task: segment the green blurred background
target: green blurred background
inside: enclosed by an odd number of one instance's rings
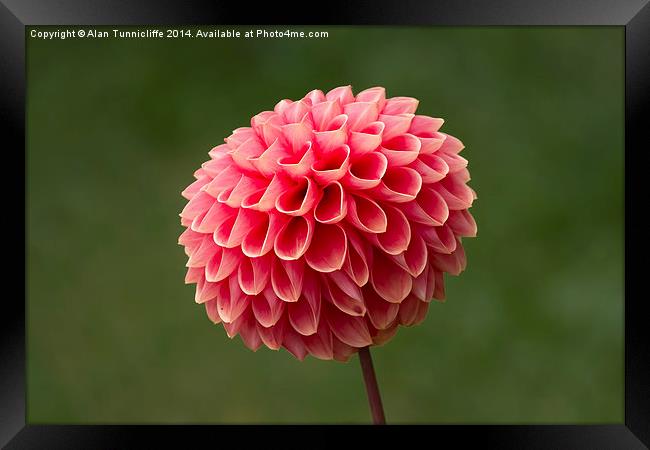
[[[447,278],[447,303],[433,304],[423,325],[401,330],[390,343],[373,351],[389,423],[590,423],[623,421],[623,28],[326,28],[328,39],[72,39],[47,41],[27,38],[28,109],[27,113],[28,347],[28,422],[33,423],[314,423],[368,423],[370,418],[357,358],[345,364],[311,359],[300,363],[284,351],[261,350],[254,354],[207,319],[203,307],[194,304],[193,286],[183,284],[186,258],[176,239],[182,230],[178,215],[185,202],[180,194],[209,151],[235,128],[248,125],[251,116],[285,98],[299,98],[312,89],[352,84],[355,92],[376,85],[386,86],[389,95],[419,97],[421,113],[446,118],[443,130],[463,139],[478,200],[472,209],[479,226],[479,238],[465,240],[469,266],[463,276]]]

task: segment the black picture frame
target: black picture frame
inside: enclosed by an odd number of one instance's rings
[[[649,242],[643,222],[644,192],[641,172],[646,166],[649,138],[648,113],[650,100],[650,6],[647,0],[540,1],[520,0],[482,0],[421,2],[402,0],[398,2],[329,1],[316,16],[304,2],[300,8],[287,8],[274,3],[250,5],[215,1],[208,2],[64,0],[52,1],[0,0],[0,113],[5,161],[2,180],[5,197],[16,202],[6,214],[6,241],[23,243],[8,263],[24,274],[26,233],[18,211],[25,213],[25,198],[16,191],[25,186],[25,28],[38,25],[225,24],[291,24],[310,25],[349,24],[457,26],[542,26],[546,25],[617,26],[625,28],[625,401],[625,423],[589,425],[457,425],[378,427],[359,427],[358,438],[379,440],[403,432],[422,434],[426,442],[452,441],[455,446],[474,445],[502,448],[647,448],[650,444],[650,342],[647,331],[650,316],[642,286],[646,268],[640,257]],[[159,443],[184,445],[199,440],[216,443],[228,437],[244,436],[248,431],[237,426],[31,425],[26,423],[25,372],[25,304],[18,299],[27,295],[25,282],[15,295],[3,295],[0,359],[0,444],[12,448],[131,448],[144,441],[150,447]],[[284,433],[290,433],[293,444],[314,447],[340,445],[341,435],[321,426],[282,427],[257,426],[264,440],[281,444]],[[8,273],[4,287],[20,285]],[[16,159],[8,163],[7,155]]]

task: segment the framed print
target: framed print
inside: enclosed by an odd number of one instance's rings
[[[171,444],[260,431],[265,440],[323,446],[343,442],[339,429],[361,430],[363,440],[419,432],[461,444],[503,448],[646,448],[650,441],[650,358],[642,262],[636,262],[648,242],[642,225],[649,75],[650,7],[642,0],[623,2],[536,2],[329,3],[319,15],[301,15],[291,8],[196,2],[4,2],[0,8],[2,107],[6,160],[4,181],[9,242],[25,242],[19,253],[25,282],[15,295],[6,295],[2,352],[0,441],[8,448],[132,448],[141,440]]]

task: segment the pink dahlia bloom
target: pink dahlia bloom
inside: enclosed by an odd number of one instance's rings
[[[394,335],[399,325],[409,326],[423,321],[431,299],[445,299],[443,273],[458,275],[467,265],[460,238],[476,236],[476,224],[468,210],[477,196],[466,183],[470,179],[466,160],[458,154],[465,147],[457,138],[439,131],[444,120],[415,114],[419,100],[408,97],[386,98],[384,87],[374,87],[354,95],[349,85],[328,91],[313,90],[299,101],[282,100],[271,110],[253,116],[251,126],[239,128],[209,152],[210,158],[194,174],[196,180],[181,193],[189,201],[180,215],[185,230],[178,240],[188,256],[186,283],[196,283],[195,301],[205,305],[209,319],[222,324],[230,338],[239,334],[246,346],[255,351],[263,344],[272,349],[283,347],[301,360],[308,354],[323,359],[346,360],[364,346],[383,344]]]

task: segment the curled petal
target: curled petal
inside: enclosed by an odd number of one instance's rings
[[[276,325],[284,312],[286,303],[277,298],[271,286],[267,286],[261,294],[251,297],[252,312],[259,323],[266,328]]]
[[[475,237],[477,233],[477,225],[471,213],[467,210],[453,210],[455,211],[450,211],[449,216],[446,222],[457,236],[464,237]]]
[[[264,327],[259,321],[257,325],[257,330],[263,343],[268,347],[273,350],[279,350],[281,347],[284,335],[284,330],[286,321],[278,321],[275,325],[268,327]],[[281,305],[284,303],[280,301]]]
[[[310,267],[319,272],[330,272],[340,269],[343,265],[348,242],[346,233],[342,227],[338,224],[326,224],[316,223],[314,233],[314,237],[309,248],[305,254],[305,260]]]
[[[390,327],[397,316],[400,306],[398,303],[394,303],[388,302],[378,295],[370,285],[366,285],[363,290],[363,295],[367,310],[367,315],[374,328],[381,329],[385,329]]]
[[[312,135],[312,127],[310,121],[306,120],[307,116],[304,119],[297,123],[290,123],[282,126],[282,132],[284,137],[290,148],[294,152],[299,151],[310,139]]]
[[[423,322],[426,317],[429,307],[429,303],[431,302],[419,302],[418,305],[418,310],[414,322],[413,320],[413,325],[417,325]]]
[[[420,154],[418,158],[412,162],[409,166],[417,171],[420,175],[423,182],[429,184],[437,182],[444,178],[449,171],[449,167],[445,161],[445,160],[438,156],[434,155],[428,155]]]
[[[449,175],[439,182],[432,185],[432,186],[444,199],[450,210],[459,210],[468,209],[472,205],[474,198],[474,193],[465,183],[460,177]],[[462,172],[457,172],[456,174],[462,174]]]
[[[387,225],[387,218],[386,213],[379,204],[367,197],[359,195],[351,195],[348,207],[348,214],[345,219],[359,229],[368,233],[382,233],[386,231]]]
[[[276,174],[280,167],[278,162],[283,158],[291,155],[290,149],[284,144],[282,140],[278,138],[261,154],[259,156],[250,158],[251,163],[264,177],[271,178]]]
[[[190,256],[201,244],[205,238],[205,234],[196,232],[188,227],[179,237],[178,244],[184,246],[187,256]]]
[[[253,130],[258,131],[258,127],[262,124],[266,122],[269,118],[278,116],[277,112],[271,111],[262,111],[251,118],[251,126]],[[291,104],[291,99],[287,101]]]
[[[314,179],[320,184],[323,185],[339,180],[345,175],[349,166],[350,148],[346,145],[341,146],[330,150],[320,159],[313,163],[311,167]]]
[[[377,103],[373,102],[358,102],[350,103],[344,106],[343,111],[348,117],[348,129],[352,131],[358,131],[363,129],[372,122],[376,121],[379,113]]]
[[[287,219],[282,214],[272,213],[263,217],[248,233],[243,239],[241,244],[242,252],[247,256],[252,258],[264,255],[273,249],[275,240],[279,232],[282,228]]]
[[[349,139],[348,144],[350,148],[352,157],[353,159],[373,151],[379,147],[382,141],[383,132],[385,125],[383,122],[376,121],[368,124],[363,128],[357,131],[352,131],[349,135]]]
[[[375,102],[379,111],[381,111],[386,103],[386,93],[385,88],[381,87],[373,87],[364,90],[358,93],[356,97],[356,102]]]
[[[379,329],[371,330],[371,334],[373,341],[373,345],[378,345],[376,346],[382,345],[391,339],[396,334],[398,326],[397,320],[395,320],[392,325],[385,329]]]
[[[320,90],[313,90],[306,94],[304,98],[304,99],[309,101],[309,102],[312,106],[312,112],[314,106],[323,102],[326,101],[325,94]]]
[[[387,140],[384,135],[384,141],[378,150],[385,155],[388,160],[388,166],[403,166],[412,163],[418,156],[421,146],[420,140],[416,137],[410,134],[402,134]]]
[[[433,297],[435,288],[435,271],[432,265],[428,265],[422,273],[413,279],[411,294],[415,296],[422,301],[426,302],[430,302]]]
[[[366,234],[369,241],[390,255],[398,255],[407,249],[411,238],[411,229],[408,221],[404,214],[397,208],[390,206],[385,206],[384,210],[386,214],[387,222],[387,226],[385,232],[376,234]]]
[[[310,354],[311,354],[317,358],[325,360],[329,360],[333,359],[333,340],[331,330],[325,320],[320,320],[318,327],[317,332],[303,338],[304,343]]]
[[[236,216],[232,216],[220,224],[215,230],[213,235],[215,243],[222,247],[232,248],[241,245],[245,237],[261,222],[265,219],[267,214],[253,210],[240,208]]]
[[[340,183],[334,181],[323,188],[322,195],[314,211],[314,216],[316,220],[322,223],[335,223],[343,220],[347,213],[347,202],[345,193]]]
[[[286,106],[282,111],[282,115],[285,121],[288,124],[300,123],[310,110],[311,105],[307,102],[303,100],[299,100],[288,104]]]
[[[296,332],[291,326],[285,326],[283,339],[282,346],[300,361],[304,360],[307,354],[307,349],[304,342],[303,337]]]
[[[263,153],[266,147],[256,135],[245,141],[234,150],[231,155],[233,160],[241,169],[255,171],[255,168],[249,159],[257,157]]]
[[[372,248],[352,230],[348,229],[346,232],[348,237],[349,244],[344,263],[342,268],[359,287],[364,286],[368,282],[369,276],[369,269],[372,259]]]
[[[300,334],[304,336],[315,334],[318,326],[318,318],[312,308],[306,300],[301,297],[297,302],[292,303],[288,303],[288,318],[293,328]]]
[[[334,118],[342,113],[342,108],[338,101],[325,101],[317,104],[312,108],[311,112],[315,130],[318,131],[324,131],[332,121]]]
[[[390,115],[380,114],[378,119],[386,125],[383,132],[383,140],[386,141],[403,134],[407,133],[414,116],[413,114],[406,114]]]
[[[303,293],[298,301],[293,303],[288,303],[288,315],[289,321],[294,329],[300,334],[304,336],[308,336],[316,333],[319,325],[321,308],[321,296],[319,284],[316,276],[306,274],[303,283]]]
[[[190,200],[212,179],[207,176],[201,176],[183,190],[181,194],[185,199]]]
[[[415,115],[413,119],[410,124],[409,133],[413,134],[419,137],[432,137],[434,133],[436,133],[444,123],[444,119],[440,118],[435,118],[424,115]]]
[[[257,323],[250,309],[244,314],[242,314],[242,322],[239,328],[239,334],[245,346],[255,352],[262,344],[262,340],[257,330]]]
[[[221,288],[217,296],[217,310],[220,317],[223,322],[230,323],[238,319],[250,304],[250,298],[239,289],[238,283],[235,277],[229,278],[227,283],[222,283]]]
[[[319,191],[314,182],[309,177],[303,177],[297,181],[294,186],[277,197],[275,205],[278,211],[287,215],[300,216],[304,215],[313,208],[319,198]]]
[[[204,267],[189,267],[186,273],[185,280],[185,284],[198,283],[201,278],[204,277],[205,270]]]
[[[205,266],[213,255],[219,250],[219,248],[212,239],[211,235],[207,234],[202,234],[203,237],[200,244],[191,252],[188,262],[186,263],[186,267],[198,267]]]
[[[443,272],[435,271],[435,287],[434,291],[433,298],[441,301],[445,301],[445,288],[444,283]]]
[[[266,146],[271,145],[276,139],[282,135],[281,127],[284,123],[282,116],[274,112],[267,111],[254,116],[251,122],[253,128]]]
[[[284,111],[293,103],[293,100],[289,99],[281,99],[275,106],[273,111],[277,114],[281,116],[283,116]]]
[[[437,252],[442,253],[449,254],[456,249],[457,242],[452,230],[447,224],[442,226],[421,228],[420,234],[425,241],[427,245]]]
[[[414,201],[409,202],[402,205],[402,210],[410,220],[426,225],[435,226],[440,226],[446,222],[450,213],[447,204],[442,196],[434,190],[428,187],[423,187]]]
[[[259,190],[250,194],[242,199],[241,207],[262,211],[268,211],[274,208],[277,197],[291,186],[289,182],[279,175],[275,175],[267,186],[262,188]]]
[[[231,275],[238,267],[243,257],[240,250],[236,248],[231,249],[227,248],[219,248],[221,249],[216,251],[205,267],[205,274],[206,280],[213,282],[217,282],[222,280]]]
[[[265,183],[259,179],[246,176],[242,174],[238,182],[234,186],[233,188],[226,188],[218,195],[217,200],[221,203],[223,203],[233,208],[239,208],[241,205],[243,200],[263,188]]]
[[[290,178],[301,178],[310,173],[312,164],[316,161],[315,154],[310,141],[307,141],[301,149],[292,155],[284,156],[278,160],[278,165]]]
[[[399,323],[404,326],[410,326],[414,324],[418,315],[418,311],[419,305],[423,302],[413,295],[410,295],[399,304],[399,311],[398,315]]]
[[[258,137],[254,129],[250,127],[241,127],[234,130],[230,136],[225,139],[226,144],[229,149],[235,149],[247,140],[254,137]]]
[[[202,215],[196,217],[192,223],[190,228],[195,231],[201,233],[207,233],[211,234],[224,222],[232,218],[237,214],[237,210],[225,204],[216,201],[211,208]]]
[[[205,192],[216,199],[222,191],[233,188],[238,183],[242,176],[242,170],[233,164],[228,166],[216,175],[210,183],[203,188]]]
[[[310,245],[314,231],[314,219],[310,216],[294,216],[286,223],[280,231],[275,240],[274,246],[275,254],[280,258],[286,260],[294,260],[298,259],[306,252]]]
[[[410,293],[412,286],[412,277],[402,268],[386,256],[381,252],[375,252],[373,265],[371,269],[371,274],[370,278],[372,286],[379,296],[385,300],[392,303],[400,303]]]
[[[341,362],[347,362],[358,350],[358,349],[343,342],[333,335],[333,356],[334,360]]]
[[[323,131],[316,131],[313,133],[315,142],[319,150],[318,156],[324,155],[328,152],[345,144],[347,140],[347,125],[348,117],[344,114],[340,114],[332,119]]]
[[[211,149],[208,153],[212,160],[231,160],[230,156],[228,153],[231,148],[226,144],[219,144]],[[236,146],[232,147],[236,149]]]
[[[372,191],[377,198],[387,201],[398,203],[402,203],[409,202],[416,198],[422,187],[422,179],[417,171],[408,167],[392,167],[387,170],[379,185]]]
[[[238,269],[238,279],[241,290],[248,295],[255,295],[259,294],[267,287],[270,277],[271,259],[269,254],[256,258],[242,258],[241,262]]]
[[[453,136],[444,133],[440,133],[445,136],[444,142],[440,148],[440,152],[441,151],[448,153],[458,153],[464,149],[464,144],[458,139]]]
[[[279,259],[275,259],[271,271],[271,281],[273,289],[277,296],[282,300],[288,302],[296,302],[299,298],[302,290],[304,271],[304,264],[302,260],[286,261]]]
[[[361,316],[365,314],[366,310],[360,288],[342,271],[335,271],[323,276],[326,282],[330,299],[334,305],[347,314]]]
[[[467,167],[468,163],[466,159],[455,153],[441,151],[436,154],[443,159],[449,168],[449,173],[455,173]]]
[[[462,244],[458,241],[455,250],[449,254],[431,252],[431,261],[435,268],[440,271],[450,273],[448,274],[458,276],[466,267],[466,256]]]
[[[196,287],[195,294],[195,302],[199,304],[215,299],[218,295],[219,291],[222,287],[221,285],[224,284],[227,290],[227,283],[213,283],[208,281],[202,276],[199,280]]]
[[[431,154],[435,152],[441,148],[446,138],[445,134],[435,132],[433,136],[429,137],[424,137],[418,136],[419,141],[420,139],[421,144],[420,155],[427,155]]]
[[[329,91],[326,95],[326,100],[337,100],[341,106],[345,106],[347,104],[355,101],[351,86],[348,85],[335,88]]]
[[[205,303],[205,307],[208,318],[215,324],[221,323],[221,320],[218,314],[217,309],[217,302],[216,298]]]
[[[238,334],[241,327],[244,321],[243,313],[237,319],[230,323],[224,322],[222,324],[229,338],[234,338]]]
[[[337,308],[332,305],[326,311],[326,318],[334,336],[347,345],[358,348],[370,345],[372,341],[369,330],[363,317],[357,316],[351,316],[342,312]]]
[[[349,166],[347,172],[340,182],[347,187],[353,189],[370,189],[380,184],[382,178],[386,172],[388,164],[387,158],[382,154],[378,152],[372,152],[361,156]]]
[[[394,97],[387,100],[381,114],[391,115],[404,114],[414,114],[418,106],[419,102],[417,99],[410,97]]]
[[[187,219],[191,221],[201,214],[204,213],[210,209],[216,200],[216,199],[206,192],[204,191],[200,191],[189,201],[180,214],[180,217]]]
[[[415,277],[419,276],[426,267],[427,259],[427,254],[428,254],[426,245],[423,239],[418,235],[414,234],[411,238],[408,248],[402,253],[394,257],[394,260],[411,274],[411,276]]]

